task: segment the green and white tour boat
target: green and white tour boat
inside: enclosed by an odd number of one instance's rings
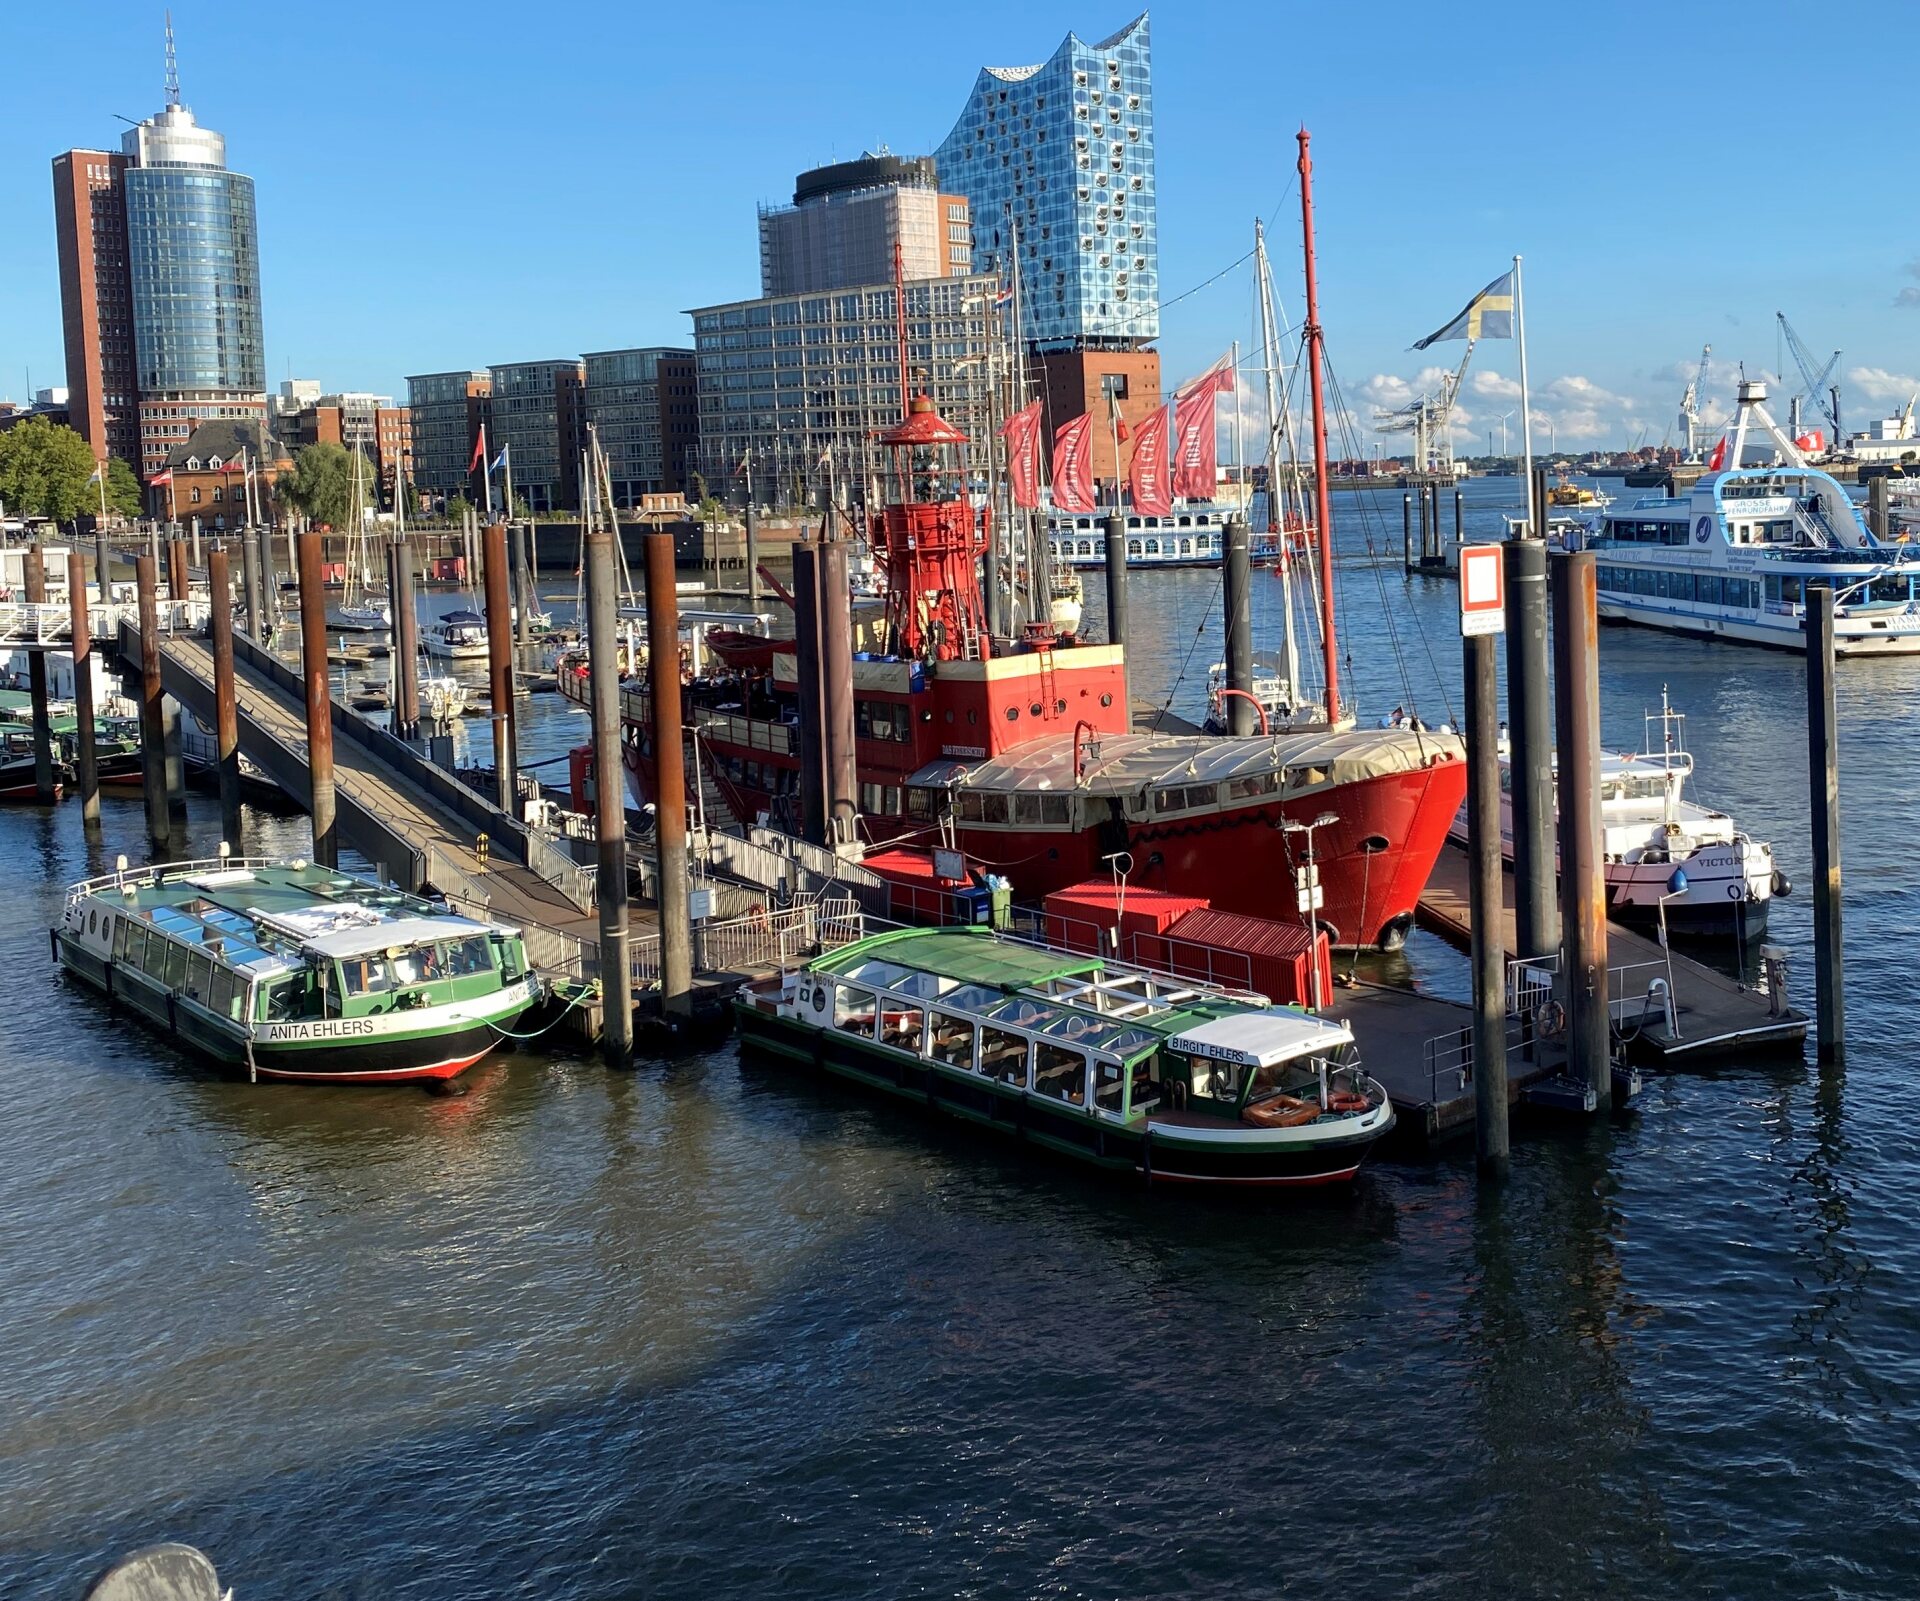
[[[736,1004],[743,1042],[1104,1168],[1158,1182],[1255,1186],[1317,1185],[1349,1180],[1396,1119],[1385,1088],[1361,1070],[1349,1029],[1328,1019],[1089,955],[1051,950],[972,928],[889,930],[824,954],[803,967],[743,990]]]
[[[545,984],[530,968],[518,930],[448,914],[429,901],[302,860],[236,859],[216,859],[121,870],[72,886],[52,942],[58,962],[178,1041],[258,1077],[313,1081],[383,1082],[451,1078],[483,1057],[523,1013],[546,998]]]

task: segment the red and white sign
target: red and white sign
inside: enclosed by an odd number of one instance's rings
[[[1460,556],[1461,633],[1464,638],[1504,633],[1504,579],[1502,546],[1494,545],[1462,546]]]

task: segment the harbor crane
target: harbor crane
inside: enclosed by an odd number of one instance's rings
[[[1678,425],[1683,437],[1684,460],[1690,462],[1699,461],[1705,443],[1701,412],[1701,403],[1709,381],[1711,366],[1711,344],[1704,344],[1696,373],[1686,386],[1680,404]]]
[[[1833,382],[1842,352],[1837,349],[1816,372],[1813,355],[1782,312],[1776,312],[1779,327],[1806,388],[1789,400],[1789,434],[1797,439],[1801,434],[1800,408],[1803,398],[1810,398],[1815,408],[1831,430],[1829,447],[1837,452],[1842,443],[1839,384]]]
[[[1477,341],[1469,339],[1459,367],[1450,374],[1443,374],[1438,390],[1434,394],[1423,396],[1398,409],[1375,411],[1375,428],[1379,434],[1406,433],[1413,434],[1413,472],[1448,477],[1456,475],[1451,433],[1451,414]]]

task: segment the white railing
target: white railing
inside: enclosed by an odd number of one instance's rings
[[[105,889],[117,889],[129,884],[142,887],[154,885],[163,877],[176,877],[213,871],[250,871],[273,867],[291,867],[294,859],[273,857],[216,856],[182,861],[167,861],[96,876],[79,882],[69,887],[66,898],[68,904]]]
[[[805,957],[858,940],[867,932],[867,919],[852,897],[829,897],[774,911],[760,911],[695,927],[695,966],[702,971],[744,971],[762,967],[789,966]],[[660,947],[657,933],[633,940],[631,948],[632,977],[636,988],[650,988],[660,980]]]
[[[484,885],[477,878],[467,873],[441,846],[430,842],[427,847],[427,881],[464,915],[485,921],[489,916],[490,897]]]
[[[559,889],[573,905],[584,912],[594,911],[598,904],[597,868],[584,867],[546,837],[531,831],[526,836],[527,864],[541,879]]]

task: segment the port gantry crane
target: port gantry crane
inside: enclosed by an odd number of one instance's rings
[[[1782,312],[1776,312],[1778,325],[1806,388],[1789,400],[1789,435],[1797,439],[1801,436],[1800,406],[1804,398],[1811,398],[1814,406],[1831,430],[1828,447],[1836,451],[1840,449],[1843,441],[1841,430],[1840,387],[1833,381],[1842,352],[1836,349],[1816,373],[1813,355]]]
[[[1450,478],[1456,475],[1451,432],[1451,414],[1477,340],[1469,339],[1459,367],[1450,374],[1443,374],[1438,390],[1396,409],[1375,411],[1375,426],[1378,433],[1411,433],[1413,437],[1413,472]]]
[[[1702,422],[1701,405],[1709,381],[1711,366],[1711,344],[1704,344],[1696,373],[1686,386],[1680,403],[1678,425],[1683,436],[1684,460],[1690,463],[1699,461],[1705,445],[1705,429]]]

